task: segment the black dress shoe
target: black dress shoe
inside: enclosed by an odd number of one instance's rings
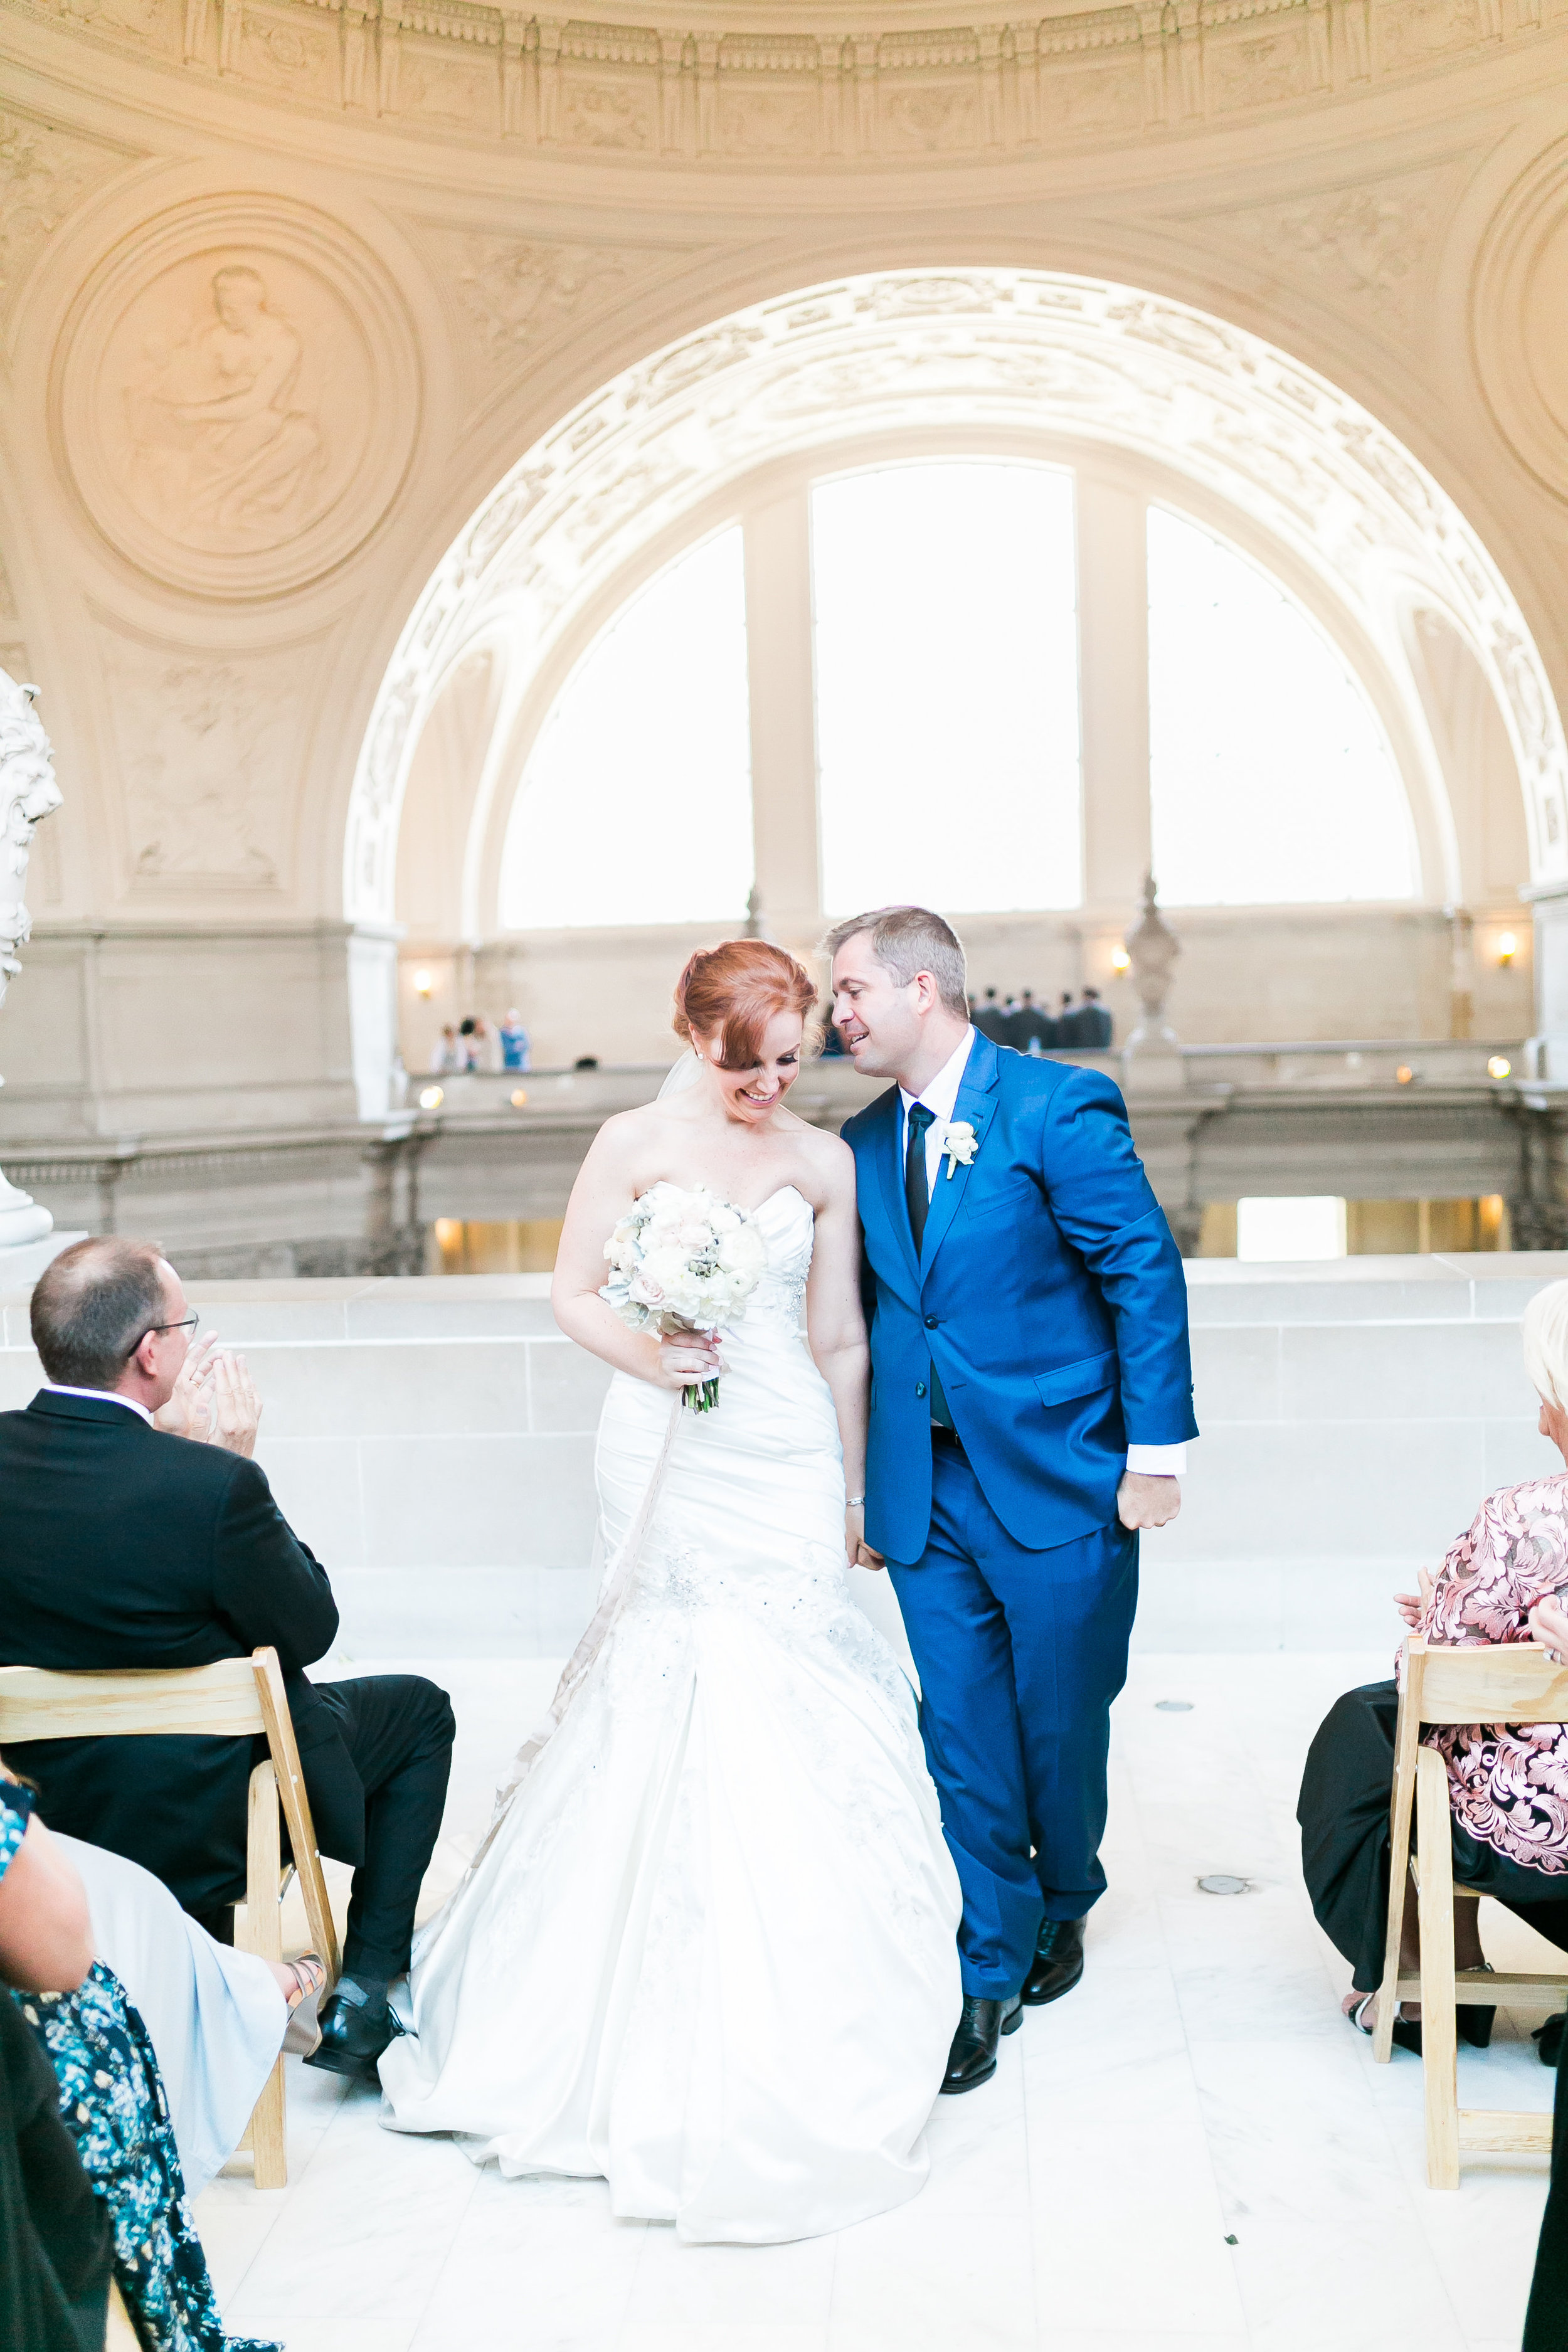
[[[1533,2031],[1531,2037],[1537,2043],[1541,2063],[1549,2067],[1558,2067],[1565,2028],[1568,2028],[1568,2013],[1559,2012],[1549,2017],[1541,2027]]]
[[[1039,1929],[1035,1959],[1022,1989],[1021,1998],[1027,2005],[1043,2005],[1059,1998],[1077,1985],[1084,1971],[1083,1931],[1085,1921],[1081,1918],[1073,1921],[1045,1921]]]
[[[335,1994],[320,2012],[321,2043],[303,2063],[345,2076],[374,2082],[377,2078],[377,2061],[384,2049],[405,2031],[388,2004],[372,2011],[364,2005],[354,2005]]]
[[[948,2094],[963,2093],[989,2080],[996,2072],[999,2036],[1014,2032],[1022,2021],[1021,1998],[1017,1994],[1005,2001],[965,1995],[960,2022],[954,2036],[941,2092]]]

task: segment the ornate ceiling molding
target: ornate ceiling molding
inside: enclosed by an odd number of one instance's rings
[[[684,165],[710,159],[731,169],[913,163],[1109,146],[1289,107],[1310,107],[1480,58],[1542,34],[1543,0],[1124,0],[1124,5],[1068,6],[1039,18],[952,26],[944,0],[888,0],[850,31],[835,7],[810,0],[784,20],[752,0],[689,0],[681,21],[657,25],[540,17],[525,8],[457,0],[9,0],[19,12],[62,23],[74,38],[135,53],[200,88],[220,84],[268,106],[345,115],[452,144]]]
[[[1474,357],[1489,404],[1502,432],[1533,476],[1560,499],[1568,500],[1568,141],[1536,161],[1506,199],[1494,221],[1477,268],[1472,319]]]
[[[522,457],[465,527],[421,594],[381,686],[357,764],[345,843],[345,912],[352,920],[393,919],[396,831],[408,766],[424,721],[454,663],[487,637],[505,644],[519,693],[575,617],[622,568],[725,484],[769,459],[885,430],[1000,427],[1101,442],[1143,453],[1225,499],[1289,545],[1352,613],[1402,676],[1401,614],[1414,602],[1441,607],[1470,645],[1498,695],[1524,784],[1536,879],[1568,872],[1568,750],[1540,655],[1507,583],[1454,502],[1402,443],[1347,394],[1263,340],[1193,308],[1123,286],[1044,272],[979,270],[867,275],[748,308],[652,355],[585,400]]]

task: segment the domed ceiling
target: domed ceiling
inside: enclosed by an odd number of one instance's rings
[[[445,142],[521,146],[572,156],[766,168],[805,163],[829,168],[994,157],[1157,139],[1262,112],[1300,111],[1415,78],[1539,32],[1543,0],[1133,0],[1132,5],[1087,6],[1067,0],[1025,20],[955,23],[952,0],[878,0],[848,27],[841,12],[808,0],[661,0],[657,13],[635,0],[605,0],[593,21],[457,0],[73,0],[56,7],[16,0],[14,13],[65,24],[80,42],[134,52],[199,89],[218,82],[268,105],[377,122]]]

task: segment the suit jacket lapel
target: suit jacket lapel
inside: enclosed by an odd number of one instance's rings
[[[912,1283],[918,1286],[919,1273],[907,1202],[905,1197],[900,1146],[902,1121],[900,1096],[896,1085],[877,1107],[883,1129],[876,1142],[875,1155],[888,1223],[902,1253]]]
[[[967,1120],[974,1130],[978,1153],[995,1106],[995,1091],[998,1084],[997,1052],[994,1044],[977,1032],[954,1104],[953,1121]],[[920,1268],[923,1279],[963,1203],[973,1164],[953,1164],[943,1160],[939,1168],[923,1238]]]

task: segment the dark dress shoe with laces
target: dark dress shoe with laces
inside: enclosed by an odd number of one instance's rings
[[[383,2004],[374,2011],[334,1995],[320,2012],[320,2043],[303,2063],[352,2078],[377,2082],[377,2059],[404,2029],[388,2005]]]
[[[1021,1999],[1028,2005],[1044,2005],[1061,1997],[1078,1984],[1084,1971],[1083,1918],[1071,1921],[1045,1921],[1039,1929],[1035,1959],[1023,1986]]]
[[[1005,2001],[970,1996],[963,1997],[961,2021],[952,2041],[946,2072],[941,2086],[942,2093],[955,2094],[968,2091],[989,2080],[996,2072],[999,2037],[1015,2032],[1023,2021],[1020,1996],[1015,1995]]]

